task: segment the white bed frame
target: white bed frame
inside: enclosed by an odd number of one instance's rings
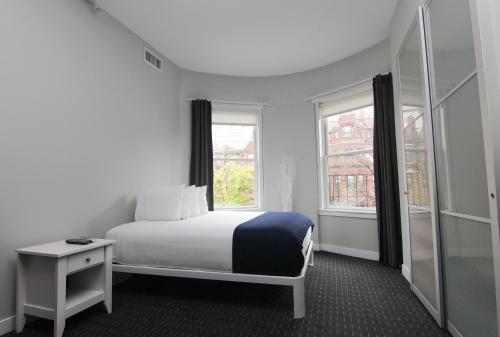
[[[314,266],[313,240],[311,240],[305,256],[304,265],[299,276],[294,277],[248,274],[224,272],[193,270],[187,270],[171,268],[152,267],[121,264],[113,264],[113,271],[125,273],[154,275],[174,277],[202,279],[248,283],[293,286],[294,318],[299,319],[305,317],[305,278],[308,266]]]

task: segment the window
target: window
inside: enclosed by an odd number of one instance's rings
[[[343,133],[345,138],[349,138],[353,136],[353,129],[351,125],[347,125],[349,126],[344,126],[343,129]]]
[[[361,85],[356,87],[351,87],[345,92],[337,92],[328,96],[319,98],[315,101],[318,123],[318,151],[320,163],[320,189],[323,209],[358,209],[375,211],[375,191],[373,171],[373,125],[374,117],[372,88],[368,85]],[[331,137],[332,134],[340,136]]]
[[[247,106],[240,106],[232,104],[219,104],[213,103],[212,126],[214,181],[214,205],[215,209],[232,208],[260,208],[261,177],[262,173],[260,162],[260,133],[261,107]]]

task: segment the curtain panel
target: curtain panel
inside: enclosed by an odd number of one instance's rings
[[[191,108],[192,112],[191,121],[191,149],[190,172],[190,177],[189,181],[190,185],[202,186],[207,185],[207,195],[208,207],[211,212],[214,208],[213,193],[213,156],[212,133],[212,106],[210,101],[201,99],[191,101]]]
[[[394,102],[393,96],[392,73],[385,75],[377,75],[373,80],[374,106],[374,178],[375,184],[379,247],[379,260],[382,264],[394,267],[400,266],[403,262],[401,225],[398,171],[396,140]]]

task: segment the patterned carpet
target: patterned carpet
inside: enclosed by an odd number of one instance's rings
[[[68,319],[64,337],[112,336],[122,337],[149,336],[305,336],[379,337],[390,336],[414,336],[429,337],[450,335],[439,328],[410,290],[409,286],[399,270],[384,267],[376,262],[322,252],[315,254],[315,266],[309,270],[306,285],[306,319],[293,320],[292,289],[288,287],[167,278],[146,276],[136,276],[116,286],[113,293],[113,313],[107,316],[101,304]],[[52,336],[52,325],[50,321],[37,320],[27,325],[22,336]]]

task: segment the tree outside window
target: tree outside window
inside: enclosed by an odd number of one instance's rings
[[[239,208],[258,207],[258,202],[257,184],[258,182],[258,157],[255,150],[257,129],[257,125],[219,124],[213,124],[212,132],[214,160],[213,164],[214,170],[213,180],[214,184],[214,207],[219,209],[224,208]]]

